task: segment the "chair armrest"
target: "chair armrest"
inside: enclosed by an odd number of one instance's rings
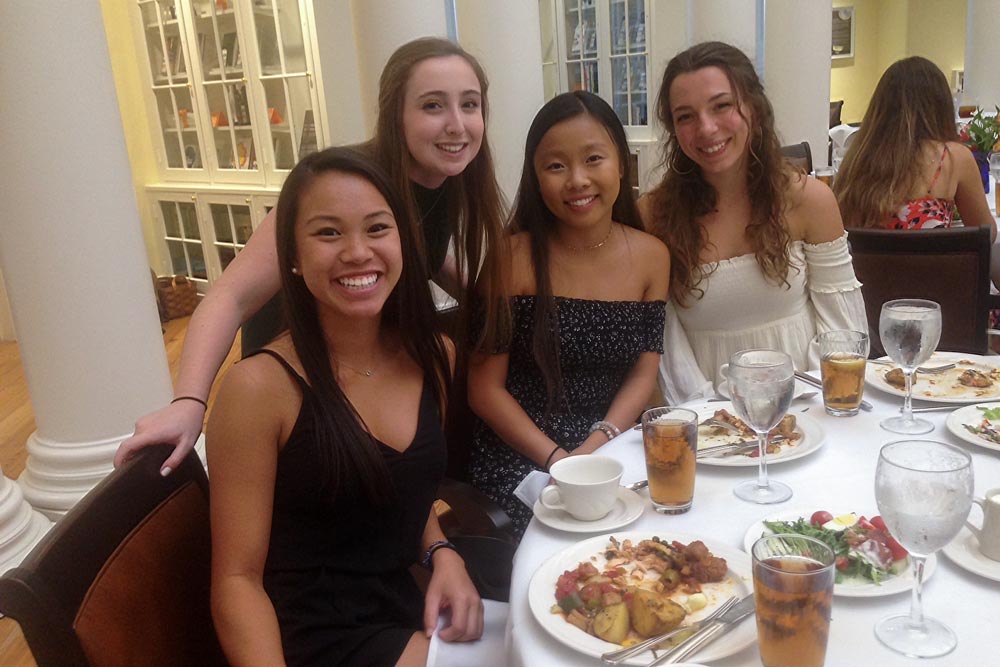
[[[511,520],[502,509],[483,493],[468,484],[446,477],[439,486],[437,497],[448,505],[457,520],[460,532],[467,535],[479,535],[496,537],[512,542],[516,541]]]

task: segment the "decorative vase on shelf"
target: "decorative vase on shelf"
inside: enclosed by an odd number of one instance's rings
[[[985,193],[989,195],[990,189],[990,181],[989,160],[990,154],[984,151],[974,150],[973,153],[974,158],[979,169]]]

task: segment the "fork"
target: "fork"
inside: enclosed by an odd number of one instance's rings
[[[674,636],[687,631],[695,631],[706,626],[738,602],[738,598],[733,596],[718,606],[712,613],[701,620],[686,626],[678,627],[671,631],[648,639],[644,641],[622,649],[605,653],[601,657],[603,663],[617,665],[630,657],[657,645]]]
[[[737,435],[742,435],[740,429],[729,423],[713,418],[709,418],[699,423],[699,426],[721,427],[726,429]]]
[[[940,366],[934,367],[917,367],[915,371],[926,374],[938,374],[952,369],[956,367],[956,363],[951,363]],[[889,366],[898,366],[894,362],[878,359],[867,361],[870,363]]]

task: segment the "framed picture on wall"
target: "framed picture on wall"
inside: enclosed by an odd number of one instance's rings
[[[833,59],[854,57],[854,6],[845,6],[843,7],[833,7],[832,12],[832,36],[831,55]]]

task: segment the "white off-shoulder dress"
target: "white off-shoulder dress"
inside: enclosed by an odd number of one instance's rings
[[[819,367],[818,349],[813,340],[817,333],[835,329],[868,330],[864,301],[853,268],[845,233],[840,239],[816,245],[794,240],[789,246],[791,267],[787,277],[788,285],[776,283],[765,276],[752,253],[719,261],[712,271],[712,265],[702,267],[709,273],[698,286],[704,293],[700,299],[695,295],[686,307],[679,308],[671,302],[667,304],[664,334],[664,351],[660,365],[660,387],[669,405],[700,397],[714,396],[722,379],[718,369],[737,351],[754,348],[778,349],[790,354],[797,371]]]

